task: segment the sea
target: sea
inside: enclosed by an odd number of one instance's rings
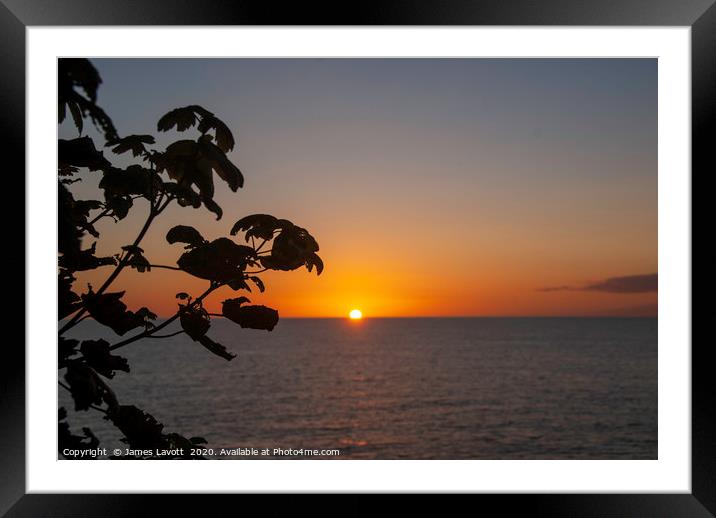
[[[131,373],[118,372],[109,382],[121,404],[137,405],[164,424],[164,431],[206,438],[206,457],[217,459],[657,459],[658,436],[657,419],[657,318],[366,318],[357,322],[346,319],[282,319],[272,332],[243,329],[223,318],[214,318],[208,335],[238,355],[230,362],[216,356],[183,334],[168,338],[140,340],[116,351],[130,361]],[[95,410],[74,412],[71,397],[58,386],[58,404],[68,410],[68,420],[74,432],[87,425],[107,449],[126,448],[118,431]],[[92,320],[82,321],[68,336],[82,339],[104,338],[112,344],[122,339]]]

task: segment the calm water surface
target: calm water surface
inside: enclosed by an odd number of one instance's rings
[[[224,319],[214,319],[209,335],[239,355],[231,363],[218,358],[184,335],[167,339],[139,341],[119,351],[130,360],[131,374],[119,373],[110,382],[122,404],[134,404],[154,415],[170,431],[206,437],[211,448],[277,448],[340,449],[340,458],[371,459],[657,459],[657,319],[582,318],[432,318],[428,319],[368,319],[358,322],[336,319],[283,319],[272,333],[242,329]],[[68,409],[71,427],[90,426],[106,447],[122,446],[118,432],[95,411],[74,413],[69,396],[61,390],[59,403]],[[86,320],[71,335],[78,338],[104,337],[111,343],[119,339],[108,329]]]

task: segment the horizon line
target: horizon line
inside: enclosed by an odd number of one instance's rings
[[[625,319],[634,318],[658,318],[658,315],[610,315],[606,314],[604,315],[418,315],[396,316],[368,316],[364,315],[360,320],[377,319],[448,319],[471,318],[502,318],[506,319],[513,318],[612,318],[621,318]],[[349,316],[280,316],[280,320],[295,319],[331,319],[350,320]],[[158,319],[162,319],[171,318],[171,316],[159,316]],[[225,316],[213,315],[212,318],[226,318]]]

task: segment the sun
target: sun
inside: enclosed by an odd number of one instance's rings
[[[362,312],[358,309],[352,309],[349,314],[349,318],[353,320],[359,320],[363,318],[363,316]]]

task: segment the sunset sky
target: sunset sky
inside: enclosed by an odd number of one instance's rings
[[[657,60],[642,59],[92,59],[103,79],[97,103],[110,114],[120,134],[155,134],[159,150],[176,139],[197,137],[197,132],[156,134],[156,120],[172,108],[197,103],[212,111],[233,130],[238,146],[228,155],[244,173],[245,187],[234,194],[216,177],[216,200],[225,212],[220,222],[208,210],[172,207],[164,213],[141,244],[151,263],[175,265],[183,247],[166,243],[166,230],[177,224],[193,225],[208,239],[226,236],[237,218],[254,213],[268,213],[305,227],[317,238],[326,267],[321,277],[303,270],[262,274],[268,291],[248,295],[252,302],[276,307],[282,316],[345,316],[356,307],[366,316],[474,316],[655,315],[657,258]],[[183,273],[156,269],[150,273],[124,272],[110,291],[128,290],[124,299],[131,310],[144,305],[163,316],[176,312],[176,292],[202,293],[208,283]],[[97,254],[112,254],[134,239],[146,216],[146,202],[118,225],[107,219],[97,227],[102,234]],[[99,175],[90,173],[72,187],[78,198],[94,198]],[[89,281],[97,287],[110,271],[105,267],[79,277],[75,287],[82,292]],[[237,294],[225,287],[209,299],[206,307],[220,312],[220,301]],[[70,121],[60,127],[60,138],[77,136]],[[127,166],[130,159],[104,152],[116,165]]]

